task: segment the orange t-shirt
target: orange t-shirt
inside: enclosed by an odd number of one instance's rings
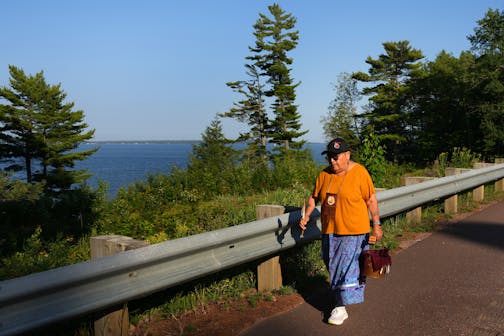
[[[370,219],[367,206],[367,202],[375,192],[374,186],[371,178],[367,170],[361,165],[357,163],[345,175],[339,176],[331,172],[329,167],[323,170],[317,178],[313,196],[317,200],[324,206],[327,193],[337,194],[337,199],[335,209],[335,216],[328,219],[328,220],[321,216],[322,222],[322,234],[355,235],[369,233],[370,229]]]

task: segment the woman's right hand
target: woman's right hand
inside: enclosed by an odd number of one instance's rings
[[[308,217],[310,216],[306,216],[302,218],[301,219],[299,223],[300,228],[304,231],[305,229],[306,231],[306,225],[308,222],[310,218]]]
[[[303,208],[301,212],[302,217],[299,223],[300,228],[304,231],[306,228],[307,223],[310,221],[310,216],[315,207],[316,202],[312,195],[303,205]]]

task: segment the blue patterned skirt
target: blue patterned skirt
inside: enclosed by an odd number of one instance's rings
[[[364,301],[365,278],[360,278],[359,257],[362,251],[369,249],[368,240],[368,234],[356,235],[346,235],[324,234],[322,237],[322,257],[325,264],[330,275],[331,287],[334,297],[336,306],[342,306],[352,304],[360,303]]]

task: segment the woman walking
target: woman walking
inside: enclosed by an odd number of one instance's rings
[[[330,275],[330,287],[334,297],[335,305],[328,320],[329,324],[341,325],[348,316],[345,305],[360,303],[364,301],[365,278],[360,276],[359,257],[362,251],[369,248],[368,244],[382,238],[382,234],[377,197],[372,180],[366,168],[350,159],[350,150],[345,140],[341,138],[337,138],[330,141],[322,155],[326,155],[329,165],[318,175],[313,193],[309,199],[305,214],[299,224],[302,230],[306,230],[306,225],[317,203],[321,202],[322,242],[322,257]],[[369,236],[370,230],[370,215],[372,220],[372,237]]]

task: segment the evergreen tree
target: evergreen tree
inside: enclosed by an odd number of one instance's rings
[[[504,66],[503,48],[504,44],[504,13],[497,10],[489,10],[474,30],[474,34],[467,37],[472,44],[471,51],[463,51],[458,58],[443,51],[435,59],[424,66],[420,76],[416,76],[409,83],[410,98],[413,103],[411,117],[412,131],[412,140],[417,146],[413,151],[416,155],[418,161],[434,160],[441,153],[457,148],[465,148],[484,155],[488,159],[501,155],[504,151]]]
[[[287,151],[292,148],[297,149],[301,148],[304,142],[293,140],[307,133],[307,131],[301,131],[300,117],[295,104],[295,90],[299,83],[294,84],[290,74],[291,70],[290,66],[293,62],[292,58],[288,57],[287,53],[293,50],[297,45],[298,31],[294,30],[297,18],[286,12],[276,3],[268,7],[271,17],[261,13],[259,18],[254,26],[255,46],[249,48],[254,54],[246,58],[252,61],[261,70],[261,74],[267,78],[268,89],[265,91],[265,95],[273,100],[271,105],[274,115],[271,121],[269,131],[270,142],[283,144],[283,150]]]
[[[474,29],[474,34],[467,37],[471,44],[471,49],[479,55],[481,56],[486,55],[504,55],[504,11],[489,9],[483,18],[477,22],[479,26]]]
[[[480,125],[482,137],[482,141],[480,150],[488,156],[501,155],[504,153],[504,11],[495,10],[489,9],[483,19],[478,21],[478,26],[474,30],[474,34],[468,37],[472,46],[471,50],[475,52],[476,58],[472,88],[473,93],[471,96],[474,100],[475,113],[480,120]]]
[[[215,118],[202,135],[202,142],[193,146],[193,150],[189,157],[188,172],[193,189],[204,194],[213,196],[229,192],[237,182],[234,178],[234,169],[237,164],[236,152],[230,145],[224,136],[221,123],[219,119]]]
[[[462,52],[458,58],[442,50],[434,61],[428,62],[425,66],[423,75],[412,81],[410,85],[414,103],[414,109],[412,113],[412,139],[416,146],[413,152],[417,155],[412,161],[421,162],[433,161],[441,153],[456,147],[465,147],[475,149],[475,145],[481,138],[478,120],[473,112],[470,95],[470,80],[475,58],[471,53]]]
[[[325,136],[329,140],[338,137],[342,137],[348,141],[352,148],[356,148],[359,142],[359,129],[356,104],[360,98],[360,94],[357,85],[357,81],[351,77],[351,75],[347,73],[341,73],[338,77],[337,84],[333,86],[336,92],[336,96],[329,105],[328,114],[321,119]]]
[[[78,146],[85,141],[93,138],[94,130],[86,131],[88,126],[84,121],[84,113],[80,110],[73,110],[75,103],[65,103],[66,94],[61,89],[59,84],[47,87],[47,96],[43,106],[43,113],[39,115],[39,122],[40,132],[43,137],[42,160],[42,173],[38,179],[46,180],[49,185],[56,188],[68,189],[72,184],[81,182],[87,179],[90,175],[84,170],[71,170],[66,168],[74,168],[75,161],[80,161],[85,159],[97,150],[96,148],[85,151],[77,151]]]
[[[84,141],[92,138],[94,130],[85,131],[88,126],[83,120],[84,115],[82,111],[72,111],[74,103],[64,103],[66,95],[61,89],[59,84],[54,86],[46,84],[42,71],[33,76],[27,76],[22,69],[9,65],[10,75],[10,88],[6,87],[0,88],[0,97],[9,103],[0,105],[0,159],[14,161],[20,158],[24,160],[23,168],[26,172],[26,182],[41,181],[46,181],[46,188],[54,190],[62,190],[69,189],[72,184],[82,182],[88,177],[84,170],[72,171],[67,168],[73,168],[76,160],[82,160],[86,158],[98,149],[77,152],[78,145]],[[34,173],[33,169],[39,162],[40,166]]]
[[[393,153],[388,153],[388,158],[397,161],[407,152],[400,147],[408,144],[408,135],[412,129],[409,120],[409,108],[411,107],[408,94],[408,84],[410,79],[415,76],[422,64],[419,60],[424,57],[421,51],[411,47],[408,40],[398,42],[386,42],[382,44],[386,52],[375,59],[368,57],[366,63],[370,65],[369,73],[357,72],[353,74],[353,78],[366,83],[375,83],[374,86],[364,88],[362,92],[366,95],[371,95],[368,110],[364,115],[366,124],[374,128],[377,138]]]
[[[0,88],[0,99],[2,98],[10,103],[6,105],[0,103],[0,160],[14,164],[8,168],[15,170],[20,170],[24,169],[26,173],[26,182],[31,183],[33,179],[32,166],[33,160],[41,157],[40,143],[40,139],[37,135],[37,114],[41,113],[46,85],[42,72],[39,73],[34,76],[26,76],[22,70],[12,66],[9,67],[11,77],[10,82],[12,89],[5,87]],[[23,159],[22,164],[17,164],[19,158]]]
[[[267,143],[268,118],[264,100],[264,86],[261,82],[261,77],[257,68],[253,65],[246,64],[247,74],[250,78],[248,81],[238,81],[226,83],[228,86],[238,93],[244,96],[244,99],[234,104],[234,107],[227,112],[219,115],[222,117],[234,118],[249,125],[250,131],[240,135],[237,141],[245,141],[247,144],[246,156],[254,158],[258,158],[264,161],[267,157],[266,143]]]

